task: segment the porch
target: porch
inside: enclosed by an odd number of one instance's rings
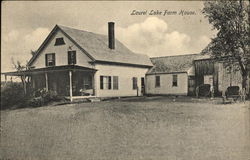
[[[83,67],[81,66],[72,65],[69,65],[65,66],[56,66],[36,69],[32,69],[24,71],[11,72],[3,73],[6,77],[9,76],[20,76],[25,77],[22,79],[29,79],[28,84],[28,85],[23,86],[26,87],[30,86],[33,90],[45,89],[48,91],[53,91],[57,93],[57,95],[64,96],[70,100],[71,101],[73,101],[73,99],[85,98],[90,97],[95,97],[96,94],[95,89],[94,77],[96,70],[92,68]]]

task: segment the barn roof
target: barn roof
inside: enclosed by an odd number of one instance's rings
[[[202,59],[205,57],[200,54],[188,54],[186,55],[169,56],[159,57],[150,58],[154,66],[149,70],[147,74],[164,73],[170,73],[183,72],[187,72],[193,65],[193,61],[198,59]]]
[[[152,64],[148,56],[141,54],[137,54],[133,52],[130,50],[119,41],[116,38],[115,43],[115,49],[110,49],[108,45],[108,36],[77,29],[72,28],[60,25],[56,25],[52,32],[58,29],[60,30],[69,38],[89,56],[93,61],[94,62],[104,62],[121,63],[139,65],[148,66],[152,66]]]

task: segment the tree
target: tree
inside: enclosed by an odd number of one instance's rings
[[[12,59],[12,63],[14,67],[17,71],[18,72],[22,73],[23,71],[31,69],[27,66],[29,65],[22,65],[20,61],[16,61],[16,63],[12,57],[11,61]],[[27,92],[27,84],[30,83],[30,77],[25,75],[26,74],[24,74],[20,76],[20,80],[21,79],[25,95]]]
[[[244,1],[240,0],[220,0],[216,1],[210,1],[204,2],[204,7],[202,12],[209,21],[209,23],[213,25],[213,29],[216,29],[218,32],[216,37],[212,39],[211,43],[202,51],[209,53],[212,57],[223,60],[228,66],[237,64],[241,72],[242,78],[242,88],[246,89],[248,77],[247,65],[249,65],[250,59],[250,38],[249,15],[250,13],[249,2]]]

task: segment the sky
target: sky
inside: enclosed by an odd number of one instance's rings
[[[1,38],[1,72],[14,71],[12,60],[16,61],[18,60],[25,64],[31,57],[31,50],[37,50],[54,26],[58,24],[88,31],[107,35],[107,31],[108,22],[112,21],[115,22],[115,37],[128,47],[128,48],[136,53],[146,54],[150,57],[169,56],[174,55],[200,53],[207,45],[210,41],[216,35],[215,31],[201,12],[203,5],[203,1],[156,1],[152,2],[136,1],[95,1],[91,2],[83,1],[17,1],[3,1],[1,8],[1,27],[2,31]],[[143,15],[132,15],[132,11],[138,13],[147,12]],[[153,9],[155,15],[150,14]],[[185,12],[190,15],[181,14]]]

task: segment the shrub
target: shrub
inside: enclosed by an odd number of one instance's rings
[[[28,102],[28,105],[34,107],[38,107],[43,105],[44,104],[43,101],[42,97],[33,97],[35,98],[31,98]]]
[[[1,85],[1,109],[21,108],[30,106],[35,107],[42,106],[48,104],[49,102],[61,100],[61,99],[57,94],[55,91],[46,91],[46,89],[40,89],[29,94],[26,94],[25,96],[22,84],[20,83],[12,82],[14,83],[8,82],[8,83]]]
[[[61,99],[57,94],[55,91],[49,91],[51,90],[47,91],[44,87],[43,89],[40,89],[34,92],[33,96],[34,97],[29,100],[29,105],[32,106],[40,106],[48,104],[49,102],[61,100]]]
[[[2,109],[6,109],[15,106],[22,106],[26,104],[27,100],[27,98],[25,96],[22,84],[21,83],[13,82],[14,83],[9,82],[1,86],[1,107]]]

